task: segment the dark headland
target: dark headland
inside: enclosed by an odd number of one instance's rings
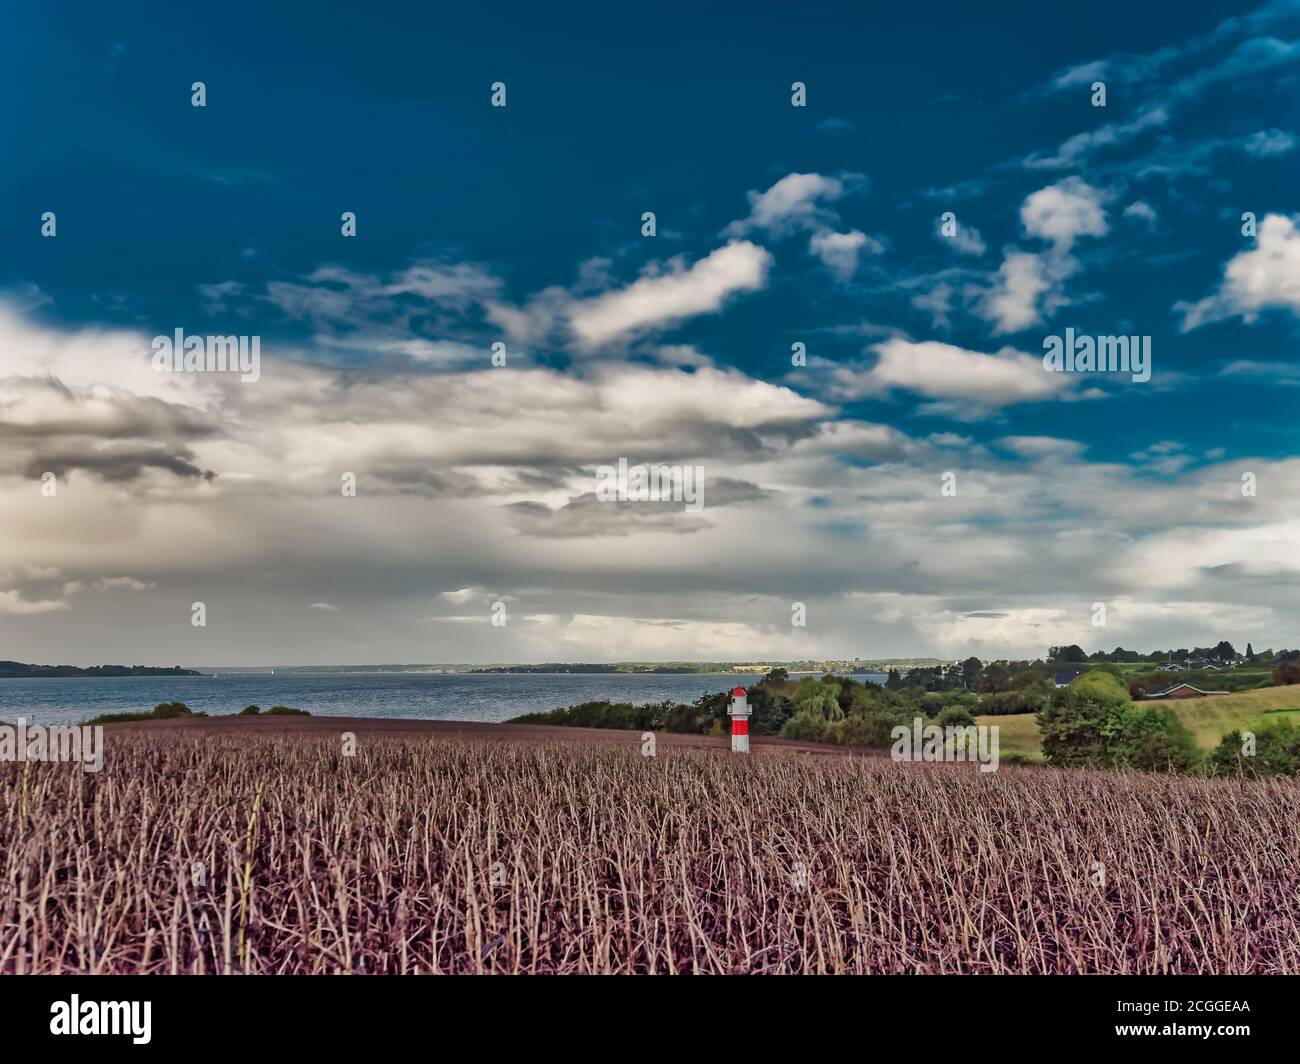
[[[155,676],[199,676],[203,674],[193,670],[184,669],[178,666],[166,667],[110,665],[83,667],[68,665],[40,665],[9,661],[0,661],[0,678],[110,677]]]

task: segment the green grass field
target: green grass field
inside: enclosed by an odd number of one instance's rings
[[[984,725],[996,725],[1000,728],[999,737],[999,750],[1002,755],[1017,754],[1031,760],[1039,761],[1043,760],[1038,729],[1034,713],[996,716],[980,716],[976,718],[977,723]]]
[[[1224,696],[1215,696],[1197,699],[1141,703],[1145,705],[1159,705],[1172,711],[1192,732],[1198,745],[1205,749],[1215,748],[1224,735],[1234,730],[1253,730],[1270,721],[1287,719],[1300,724],[1300,684],[1257,689]],[[1040,738],[1033,713],[1002,716],[978,716],[978,724],[1000,725],[1000,749],[1005,753],[1016,753],[1035,759],[1041,758]]]

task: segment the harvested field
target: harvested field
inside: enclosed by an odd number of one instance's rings
[[[106,769],[96,775],[68,765],[0,764],[0,972],[567,972],[1300,972],[1300,786],[1290,781],[1240,782],[1007,767],[987,775],[968,765],[899,765],[882,758],[813,756],[773,746],[748,760],[705,748],[660,745],[657,758],[641,757],[638,743],[523,742],[474,737],[360,735],[356,757],[342,757],[337,733],[121,726],[110,731]]]

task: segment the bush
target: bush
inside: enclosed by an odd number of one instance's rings
[[[157,704],[151,712],[130,712],[102,714],[85,721],[88,726],[160,719],[173,719],[181,717],[207,717],[205,712],[194,713],[186,704],[180,702]]]
[[[300,709],[281,706],[274,706],[265,712],[269,715],[310,715],[308,711]]]
[[[893,745],[892,729],[901,725],[911,728],[915,718],[922,715],[916,706],[903,701],[895,702],[879,702],[864,710],[856,710],[847,719],[834,741],[842,741],[847,745],[857,745],[886,748]]]
[[[1073,686],[1056,691],[1049,704],[1038,712],[1037,719],[1044,756],[1050,764],[1066,767],[1085,767],[1105,763],[1107,741],[1104,731],[1112,708],[1083,691],[1075,690]]]
[[[1040,683],[1030,686],[998,693],[985,697],[979,708],[979,712],[986,715],[1005,715],[1029,713],[1036,713],[1048,703],[1051,697],[1046,687]]]
[[[669,715],[678,710],[689,709],[670,702],[637,706],[626,703],[613,703],[601,700],[548,711],[525,714],[511,719],[506,723],[516,723],[649,731],[662,730]],[[284,712],[283,707],[273,707],[268,713]]]
[[[978,713],[980,702],[977,695],[967,689],[943,692],[926,692],[920,696],[919,704],[927,716],[941,715],[947,709],[953,707],[964,709],[972,715]]]
[[[1083,683],[1087,676],[1081,677],[1068,688],[1057,692],[1050,704],[1037,714],[1044,755],[1051,764],[1069,767],[1127,768],[1149,771],[1187,771],[1197,766],[1200,756],[1190,731],[1169,711],[1155,707],[1135,707],[1127,698],[1121,685],[1112,677],[1100,672],[1092,683]]]
[[[1128,704],[1130,700],[1126,687],[1118,678],[1099,668],[1088,671],[1076,678],[1066,690],[1077,692],[1103,705],[1114,707]]]
[[[800,709],[783,726],[780,734],[782,738],[814,742],[834,741],[834,733],[822,712],[814,708]]]
[[[1109,756],[1116,766],[1148,771],[1185,772],[1195,767],[1202,757],[1191,733],[1183,723],[1169,711],[1155,707],[1133,707],[1129,706],[1114,714],[1106,729],[1110,739]]]
[[[975,724],[975,718],[966,708],[954,705],[942,711],[939,716],[937,722],[940,727],[946,728],[950,726],[959,727],[967,727]]]
[[[152,713],[140,712],[123,712],[119,713],[102,714],[91,718],[82,723],[87,726],[104,725],[118,723],[149,720],[154,719]]]
[[[833,731],[832,741],[839,745],[853,747],[864,747],[879,746],[877,728],[872,722],[862,717],[849,717],[832,725]]]
[[[1300,730],[1288,720],[1262,725],[1254,734],[1254,756],[1247,755],[1245,737],[1239,729],[1225,735],[1218,747],[1211,753],[1207,762],[1207,769],[1212,773],[1253,778],[1278,775],[1300,775]]]
[[[257,715],[261,713],[260,705],[250,705],[239,711],[238,715]]]

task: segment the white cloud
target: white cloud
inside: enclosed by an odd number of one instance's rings
[[[1248,323],[1254,322],[1262,311],[1269,309],[1286,309],[1300,314],[1300,231],[1292,218],[1277,214],[1267,214],[1259,224],[1256,247],[1235,255],[1226,265],[1223,278],[1216,292],[1196,303],[1179,302],[1174,309],[1183,315],[1180,331],[1187,332],[1207,323],[1238,316]]]
[[[879,255],[885,251],[884,241],[855,229],[840,232],[840,215],[826,204],[836,202],[851,190],[862,186],[866,180],[859,174],[843,174],[835,178],[814,173],[792,173],[782,178],[764,192],[751,191],[747,193],[751,208],[749,217],[731,223],[724,231],[724,236],[739,237],[758,231],[779,239],[803,232],[811,233],[807,251],[817,258],[841,281],[848,281],[857,271],[861,253]]]
[[[1123,216],[1127,218],[1135,218],[1144,221],[1153,230],[1157,224],[1158,216],[1156,210],[1144,201],[1136,201],[1124,208]]]
[[[1153,105],[1145,108],[1130,120],[1105,125],[1096,130],[1074,135],[1061,144],[1054,154],[1046,155],[1039,153],[1032,154],[1023,162],[1029,169],[1058,169],[1077,165],[1099,148],[1110,147],[1125,143],[1152,129],[1162,127],[1169,122],[1169,110],[1164,105]]]
[[[1054,78],[1046,91],[1061,91],[1083,85],[1090,85],[1096,81],[1103,78],[1107,71],[1107,62],[1103,60],[1097,60],[1074,66],[1063,71]]]
[[[879,358],[868,371],[842,365],[831,371],[831,394],[841,399],[856,399],[900,389],[938,400],[961,400],[978,407],[995,409],[1008,405],[1062,397],[1068,389],[1061,375],[1045,372],[1041,359],[1006,347],[990,355],[935,341],[916,342],[894,337],[873,347]]]
[[[150,589],[156,587],[156,583],[142,580],[129,576],[99,578],[91,584],[91,588],[96,591],[124,590],[139,591]]]
[[[17,590],[0,591],[0,615],[17,616],[27,616],[66,609],[68,604],[59,600],[40,600],[34,601],[28,600]]]
[[[315,602],[310,604],[309,608],[316,610],[328,612],[337,612],[341,610],[341,607],[325,602]]]
[[[1006,254],[992,286],[984,293],[978,306],[982,316],[994,323],[996,334],[1016,332],[1037,324],[1043,320],[1039,310],[1039,299],[1053,288],[1044,260],[1037,254],[1010,250]]]
[[[1264,131],[1259,131],[1250,136],[1244,143],[1245,153],[1261,158],[1265,158],[1288,153],[1296,147],[1297,139],[1293,133],[1274,128]]]
[[[1184,588],[1198,584],[1209,573],[1220,572],[1230,579],[1254,577],[1293,587],[1300,574],[1300,560],[1294,546],[1300,539],[1300,520],[1293,519],[1277,523],[1265,522],[1246,528],[1177,528],[1151,535],[1125,555],[1118,569],[1119,577],[1131,580],[1134,588]]]
[[[948,284],[940,282],[928,291],[920,292],[911,299],[911,306],[930,313],[932,328],[947,330],[951,324],[949,316],[956,291]]]
[[[847,281],[856,273],[861,252],[876,255],[883,253],[884,245],[879,241],[857,230],[844,233],[825,230],[813,234],[810,240],[809,251],[821,260],[826,267],[841,281]]]
[[[996,441],[999,446],[1023,458],[1039,460],[1062,459],[1074,459],[1080,457],[1086,449],[1086,445],[1073,440],[1044,436],[1007,436]]]
[[[738,293],[759,290],[765,286],[772,259],[768,251],[748,241],[732,241],[687,268],[681,260],[670,261],[667,273],[644,276],[625,288],[575,303],[569,313],[570,322],[581,346],[590,349],[647,329],[670,325],[689,317],[718,311],[730,297]]]
[[[1007,248],[996,276],[987,288],[974,290],[975,312],[993,324],[997,335],[1017,332],[1041,323],[1046,317],[1069,302],[1064,293],[1064,282],[1080,269],[1078,261],[1070,252],[1076,240],[1084,236],[1103,236],[1110,230],[1103,205],[1108,194],[1073,177],[1030,193],[1020,207],[1020,218],[1027,235],[1050,242],[1051,247],[1041,254]]]
[[[1219,376],[1232,376],[1266,378],[1275,383],[1288,386],[1300,385],[1300,364],[1290,363],[1239,359],[1226,364],[1219,372]]]
[[[658,351],[660,363],[586,362],[564,372],[538,365],[455,371],[433,364],[360,372],[299,362],[267,350],[262,381],[249,388],[196,375],[153,374],[146,333],[107,329],[54,330],[0,311],[0,418],[6,433],[0,460],[0,555],[30,562],[0,580],[0,639],[21,660],[192,660],[193,629],[154,594],[77,594],[116,573],[220,604],[221,623],[207,630],[203,663],[741,657],[961,651],[1040,653],[1048,643],[1086,642],[1090,601],[1129,595],[1124,645],[1196,641],[1236,624],[1234,642],[1276,643],[1296,626],[1294,549],[1300,463],[1239,456],[1215,470],[1162,441],[1140,452],[1148,466],[1132,471],[1121,456],[1087,462],[1074,441],[1012,434],[988,446],[946,431],[915,440],[888,424],[842,418],[833,406],[735,370],[717,369],[685,344]],[[1079,387],[1009,346],[992,354],[892,337],[861,367],[821,363],[791,381],[849,399],[904,393],[922,398],[922,411],[988,415],[1013,404],[1076,398]],[[508,507],[534,502],[558,513],[590,489],[592,466],[620,458],[701,463],[709,486],[741,482],[753,488],[742,503],[707,508],[708,527],[671,540],[652,522],[619,536],[528,535]],[[56,500],[37,501],[31,463],[73,442],[92,460],[125,444],[181,443],[212,481],[151,467],[73,466]],[[400,272],[379,281],[392,305],[467,298],[452,269],[436,279]],[[550,290],[519,312],[562,320],[575,305],[590,311],[609,282],[592,269],[574,290]],[[1065,215],[1044,210],[1034,223],[1053,249],[1096,225],[1057,226]],[[344,602],[353,624],[295,624],[303,609]],[[816,627],[795,634],[788,625],[791,588],[809,602]],[[1267,488],[1244,506],[1237,489],[1244,462]],[[516,600],[508,628],[491,627],[486,602]],[[1070,256],[1045,250],[1036,257],[1050,285]],[[936,471],[960,470],[960,495],[941,499]],[[615,305],[620,323],[674,320]],[[649,273],[637,283],[688,276],[700,263]],[[358,497],[339,498],[340,471],[358,473]],[[1052,305],[1051,289],[1030,299],[1031,314]],[[453,615],[432,628],[417,621],[443,608]],[[651,300],[680,308],[677,294],[651,291]],[[1168,611],[1174,581],[1186,612]]]
[[[936,221],[935,234],[940,241],[956,250],[959,254],[979,256],[985,253],[986,245],[978,229],[973,226],[957,223],[952,236],[946,236],[943,232],[944,221],[941,215]]]
[[[486,596],[486,590],[472,587],[440,593],[439,598],[456,605],[464,605],[478,598]]]
[[[667,660],[694,660],[705,646],[711,655],[724,659],[742,659],[755,655],[755,648],[762,648],[768,654],[795,657],[810,653],[815,641],[802,629],[791,628],[787,623],[784,629],[731,620],[699,620],[672,618],[578,614],[567,617],[541,615],[537,626],[525,634],[534,655],[533,660],[581,658],[585,656],[607,661],[635,659]]]
[[[824,228],[837,223],[837,215],[823,206],[823,202],[832,202],[841,198],[846,190],[844,182],[838,178],[812,173],[790,173],[764,192],[751,191],[746,194],[752,207],[748,218],[729,224],[724,235],[739,237],[759,229],[781,238],[795,231]]]
[[[906,434],[888,425],[845,419],[821,423],[814,435],[797,441],[791,448],[791,454],[798,457],[823,454],[845,456],[872,461],[896,461],[916,453],[918,448]]]
[[[1079,236],[1105,236],[1109,229],[1103,205],[1103,192],[1076,178],[1069,178],[1030,194],[1020,207],[1020,217],[1026,233],[1050,241],[1058,251],[1068,252]]]

